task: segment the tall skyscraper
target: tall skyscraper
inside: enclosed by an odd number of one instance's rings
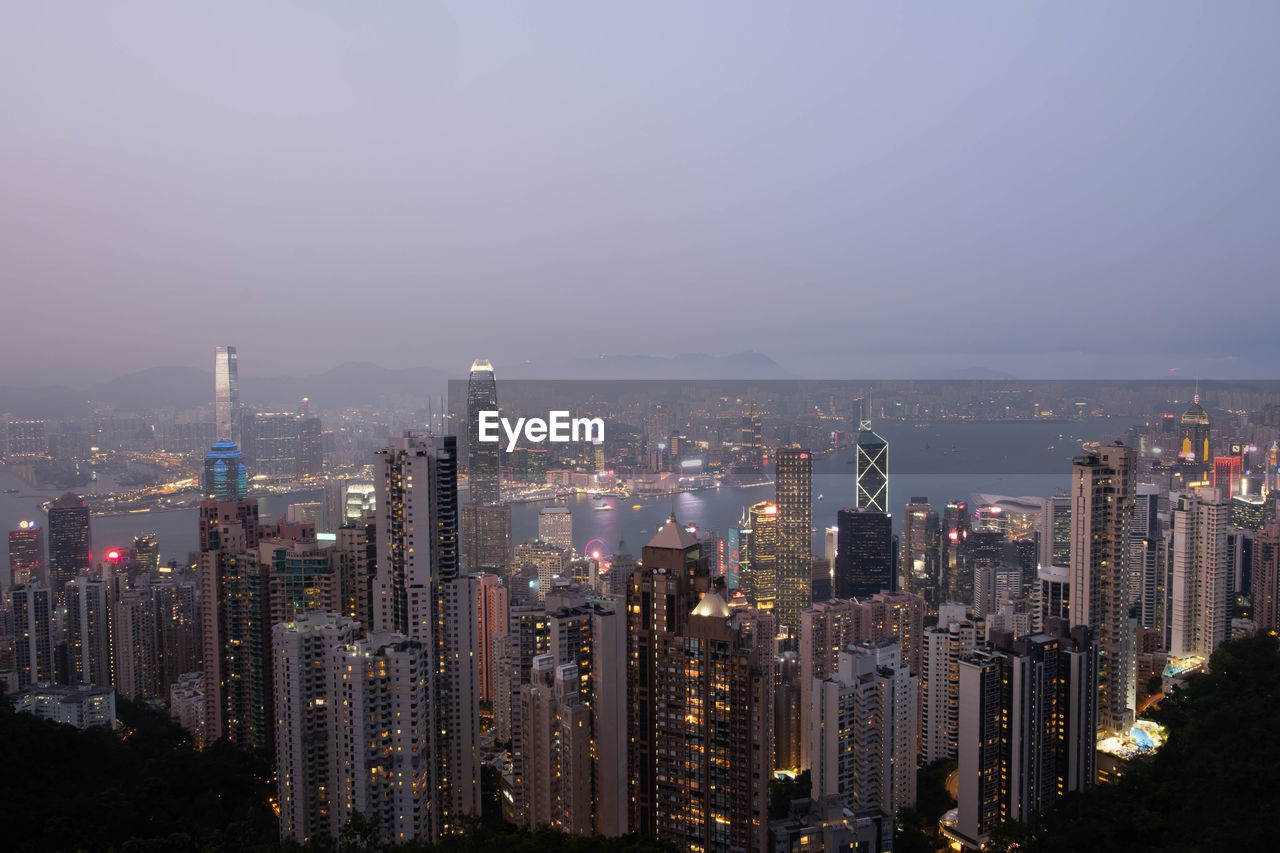
[[[973,584],[973,568],[969,539],[973,529],[967,503],[962,501],[949,501],[944,508],[940,541],[940,569],[943,579],[943,600],[954,602],[966,602],[972,600]]]
[[[14,649],[18,689],[34,684],[54,682],[56,675],[54,637],[57,628],[53,592],[41,583],[35,582],[12,587],[10,591],[14,624]]]
[[[1198,392],[1194,395],[1192,405],[1184,412],[1181,418],[1180,443],[1178,456],[1182,460],[1200,465],[1206,465],[1212,461],[1210,442],[1210,420],[1208,415],[1200,404],[1200,397]]]
[[[776,607],[778,583],[777,566],[778,531],[778,508],[775,503],[761,501],[748,508],[748,517],[750,530],[749,573],[746,595],[755,607],[770,611]]]
[[[44,531],[36,521],[20,521],[15,530],[9,531],[8,542],[11,585],[21,585],[37,581],[46,585],[49,581],[46,557]]]
[[[777,515],[776,571],[778,592],[775,622],[780,633],[784,630],[793,638],[799,633],[799,612],[810,604],[812,565],[812,463],[810,451],[800,448],[781,448],[775,454],[776,471],[775,480]]]
[[[1072,471],[1071,544],[1071,622],[1088,626],[1099,643],[1099,726],[1105,730],[1127,732],[1133,724],[1136,700],[1135,641],[1130,625],[1128,572],[1132,508],[1134,503],[1136,455],[1132,449],[1119,443],[1074,459]]]
[[[496,503],[502,499],[499,476],[499,443],[483,443],[478,440],[479,420],[481,411],[493,411],[498,410],[496,381],[492,365],[486,360],[477,360],[471,365],[467,395],[467,436],[468,474],[470,486],[470,502],[483,504]]]
[[[216,346],[215,351],[215,421],[217,441],[241,445],[241,417],[238,380],[237,354],[235,346]]]
[[[500,638],[505,638],[508,626],[508,593],[499,576],[489,573],[484,573],[477,576],[477,662],[478,666],[477,685],[478,700],[483,703],[492,703],[495,685],[494,670],[497,659],[496,645]]]
[[[1163,597],[1161,593],[1163,588],[1162,567],[1160,558],[1163,548],[1163,532],[1159,514],[1159,487],[1153,484],[1138,483],[1135,490],[1135,502],[1130,534],[1129,581],[1129,599],[1139,606],[1139,627],[1149,630],[1157,630],[1162,622]]]
[[[905,507],[901,541],[901,555],[899,568],[904,590],[924,596],[935,608],[939,600],[939,517],[925,497],[913,497]]]
[[[873,509],[885,513],[889,513],[888,504],[889,451],[887,441],[870,429],[870,420],[863,420],[856,444],[856,506],[860,508]]]
[[[67,632],[69,667],[68,682],[107,686],[113,683],[114,668],[112,659],[110,582],[92,579],[85,575],[80,575],[68,583],[65,592],[67,607]]]
[[[921,675],[921,753],[926,764],[956,757],[958,745],[959,662],[977,649],[978,635],[976,626],[963,617],[962,606],[959,613],[947,613],[945,605],[938,624],[924,633],[924,658]]]
[[[67,583],[79,574],[91,570],[90,510],[86,502],[72,493],[68,492],[52,502],[48,507],[49,569],[50,586],[57,600],[61,600]]]
[[[538,537],[540,541],[573,551],[574,546],[573,539],[573,518],[568,506],[555,505],[542,508],[539,512],[538,519]]]
[[[485,504],[471,502],[461,505],[461,556],[463,567],[470,571],[493,571],[507,580],[511,574],[512,556],[511,525],[511,506],[505,503]]]
[[[405,436],[378,453],[375,466],[378,482],[377,563],[375,619],[379,630],[396,632],[420,643],[426,658],[426,698],[433,715],[424,746],[432,762],[427,792],[432,839],[458,831],[463,816],[476,814],[480,806],[476,752],[478,711],[476,650],[477,643],[475,579],[459,574],[458,555],[457,438]]]
[[[1071,507],[1070,497],[1043,497],[1040,524],[1040,547],[1039,562],[1041,566],[1068,566],[1070,561],[1071,533],[1070,515]]]
[[[896,566],[891,516],[881,509],[845,507],[837,512],[838,548],[835,575],[837,598],[858,598],[869,597],[881,591],[894,589]]]
[[[1229,600],[1227,538],[1229,526],[1229,505],[1213,487],[1202,487],[1192,492],[1176,493],[1171,499],[1172,554],[1171,627],[1169,653],[1175,656],[1197,655],[1206,659],[1228,636]]]
[[[248,499],[248,472],[244,460],[244,454],[233,441],[219,441],[214,444],[204,460],[202,483],[202,489],[206,499],[220,501],[238,501]]]

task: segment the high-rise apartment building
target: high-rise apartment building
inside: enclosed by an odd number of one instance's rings
[[[1136,672],[1135,639],[1131,630],[1128,574],[1131,524],[1135,492],[1136,453],[1130,448],[1118,443],[1073,460],[1071,495],[1071,621],[1089,627],[1100,644],[1098,725],[1106,730],[1127,732],[1133,724],[1136,699]]]
[[[1227,537],[1229,526],[1229,504],[1214,487],[1201,487],[1192,492],[1176,493],[1171,499],[1170,521],[1172,529],[1172,583],[1170,591],[1170,653],[1175,656],[1195,655],[1207,659],[1228,636],[1229,580]]]
[[[1071,535],[1071,524],[1070,520],[1071,504],[1070,497],[1043,497],[1039,528],[1040,536],[1039,562],[1041,566],[1068,566],[1070,561]]]
[[[31,685],[54,682],[56,676],[55,647],[54,640],[56,629],[55,601],[51,589],[38,582],[13,586],[10,591],[14,629],[14,653],[18,689]]]
[[[554,505],[540,509],[538,516],[538,537],[539,541],[572,551],[574,546],[573,539],[573,518],[568,506]]]
[[[777,595],[775,617],[779,632],[785,631],[793,638],[799,631],[799,612],[809,605],[811,598],[812,550],[812,463],[810,451],[800,448],[782,448],[776,452],[775,495],[777,527],[776,556]]]
[[[44,531],[36,521],[21,521],[14,530],[10,531],[8,537],[10,580],[10,585],[22,585],[33,582],[39,582],[47,586],[49,581],[46,557]]]
[[[979,638],[977,627],[958,613],[952,615],[924,633],[924,651],[921,675],[921,755],[926,763],[956,758],[958,745],[959,705],[959,662],[974,652],[978,646]]]
[[[476,750],[478,720],[476,600],[475,580],[459,573],[458,550],[457,448],[455,437],[405,436],[378,453],[375,465],[378,484],[377,573],[375,584],[375,619],[378,630],[400,633],[419,644],[425,656],[426,701],[433,714],[423,746],[432,762],[426,795],[432,839],[458,831],[462,819],[479,811],[478,769]]]
[[[1263,527],[1256,538],[1253,561],[1253,584],[1255,607],[1255,620],[1260,631],[1280,631],[1280,520],[1272,520]]]
[[[470,502],[483,504],[496,503],[502,500],[499,472],[499,443],[478,441],[479,421],[481,411],[498,411],[496,381],[492,365],[486,360],[476,360],[471,366],[468,383],[467,398],[467,463],[470,488]]]
[[[111,582],[80,575],[68,582],[65,592],[67,612],[68,682],[106,686],[114,683],[114,664],[112,652],[111,609],[112,601]]]
[[[511,505],[500,503],[490,504],[466,503],[461,506],[461,556],[464,567],[471,571],[493,571],[508,580],[512,563],[511,518]]]
[[[478,701],[488,704],[493,702],[495,674],[497,655],[496,643],[507,635],[508,623],[508,593],[499,576],[489,573],[482,573],[476,577],[477,587],[477,687]]]
[[[808,724],[812,761],[811,776],[814,801],[829,796],[840,797],[848,809],[859,811],[875,808],[888,816],[915,805],[918,678],[910,674],[901,654],[901,644],[893,640],[879,643],[855,645],[840,653],[837,671],[815,686],[813,712]]]

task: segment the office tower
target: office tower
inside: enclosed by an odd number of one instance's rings
[[[241,444],[241,417],[238,382],[238,372],[236,348],[232,346],[216,346],[215,351],[215,420],[217,441]]]
[[[916,799],[916,757],[918,678],[909,674],[896,640],[853,646],[840,654],[837,672],[815,686],[813,713],[807,732],[812,741],[812,798],[840,797],[846,807],[854,811],[877,808],[886,815],[895,815],[902,809],[914,807]]]
[[[196,583],[166,577],[150,586],[157,638],[157,696],[164,697],[169,696],[171,686],[180,681],[183,675],[200,670],[201,653],[199,612],[197,608]]]
[[[379,485],[375,622],[379,630],[397,632],[420,644],[425,654],[426,697],[433,716],[425,746],[432,762],[427,796],[432,839],[458,831],[463,816],[475,814],[479,807],[478,774],[476,755],[477,728],[475,586],[472,578],[458,574],[457,450],[455,437],[404,437],[378,453],[375,465]]]
[[[322,423],[318,417],[310,416],[304,413],[296,421],[297,436],[296,473],[297,479],[310,479],[320,477],[324,474],[324,444]],[[304,397],[303,405],[308,401]]]
[[[1129,624],[1128,575],[1131,520],[1134,501],[1136,453],[1122,444],[1103,447],[1096,453],[1074,458],[1072,471],[1071,622],[1088,626],[1100,644],[1098,725],[1105,730],[1127,732],[1133,724],[1135,701],[1135,641]]]
[[[512,564],[511,519],[511,506],[505,503],[487,504],[467,503],[461,509],[462,560],[464,566],[471,571],[487,570],[495,572],[505,578],[509,577]]]
[[[161,656],[155,606],[151,590],[144,587],[123,591],[111,609],[111,631],[112,654],[115,668],[113,683],[118,694],[131,700],[139,701],[168,697],[167,685],[161,692]]]
[[[976,652],[959,663],[959,797],[957,833],[976,847],[985,841],[994,827],[1007,820],[1025,822],[1054,806],[1066,793],[1092,787],[1095,774],[1095,719],[1097,643],[1082,625],[1064,638],[1038,634],[1011,642],[1004,650]]]
[[[870,429],[870,420],[863,422],[857,438],[855,458],[856,462],[856,507],[866,509],[877,510],[882,513],[888,513],[888,442]]]
[[[978,630],[972,622],[952,614],[949,618],[940,620],[938,625],[924,632],[924,654],[921,676],[921,754],[926,764],[956,757],[958,745],[959,662],[974,652],[978,644]]]
[[[546,506],[539,511],[538,520],[538,537],[539,541],[573,551],[573,522],[572,515],[568,506]]]
[[[205,735],[209,743],[224,737],[245,748],[269,749],[271,732],[270,629],[267,598],[268,586],[265,568],[259,566],[255,555],[260,534],[257,500],[205,501],[200,504],[200,551],[198,559],[198,588],[200,601]]]
[[[488,572],[477,575],[477,627],[478,701],[488,704],[493,703],[494,687],[494,669],[497,658],[496,642],[506,637],[508,626],[508,593],[499,576]]]
[[[1192,405],[1182,415],[1181,420],[1179,458],[1188,462],[1207,465],[1212,458],[1210,448],[1210,419],[1200,404],[1198,391],[1194,396]]]
[[[1139,605],[1139,626],[1154,630],[1156,619],[1155,591],[1158,585],[1158,557],[1162,535],[1159,516],[1159,486],[1140,482],[1135,488],[1135,501],[1130,532],[1129,569],[1129,601]]]
[[[260,412],[252,415],[251,420],[252,429],[246,449],[251,457],[254,478],[277,484],[292,482],[300,478],[302,467],[300,463],[300,416],[290,412]]]
[[[18,689],[34,684],[51,683],[56,679],[54,640],[56,629],[55,602],[52,590],[37,581],[29,584],[13,586],[10,591],[14,628],[14,652]]]
[[[11,585],[24,585],[34,581],[48,586],[49,579],[46,565],[44,531],[36,521],[20,521],[15,530],[9,531],[8,542]]]
[[[1263,527],[1256,539],[1253,560],[1253,582],[1256,624],[1259,631],[1280,631],[1280,520],[1273,519]]]
[[[878,509],[845,507],[837,512],[838,548],[835,576],[837,598],[869,597],[880,591],[894,589],[895,565],[891,515]]]
[[[370,511],[360,519],[346,521],[337,532],[335,542],[331,552],[340,598],[337,611],[363,625],[371,625],[373,621],[373,584],[376,573],[376,513]]]
[[[481,411],[498,411],[496,381],[492,365],[486,360],[476,360],[471,366],[468,383],[467,398],[467,430],[468,477],[470,485],[470,502],[483,504],[497,503],[502,499],[499,474],[499,443],[480,442],[478,438],[479,422]]]
[[[81,575],[69,581],[65,593],[67,612],[67,635],[69,660],[68,683],[80,683],[104,686],[113,684],[113,665],[111,641],[111,597],[108,582]]]
[[[363,639],[358,622],[333,614],[312,612],[276,626],[273,632],[274,705],[278,710],[276,751],[282,837],[304,842],[317,837],[336,836],[355,813],[373,820],[381,844],[398,844],[431,837],[434,802],[430,796],[435,755],[421,746],[430,739],[435,707],[428,699],[430,676],[421,646],[398,632],[373,632]]]
[[[538,542],[526,542],[516,547],[513,566],[514,573],[530,569],[536,574],[536,593],[538,600],[544,599],[553,587],[553,579],[557,577],[568,578],[572,554],[568,549],[555,545]]]
[[[1228,636],[1228,586],[1227,539],[1229,505],[1213,487],[1202,487],[1192,492],[1177,493],[1171,498],[1172,564],[1170,655],[1179,657],[1193,655],[1207,659]]]
[[[1042,497],[1042,509],[1040,523],[1040,549],[1039,560],[1040,566],[1068,566],[1070,562],[1071,534],[1071,502],[1069,497]]]
[[[899,562],[902,585],[906,591],[922,595],[936,607],[939,593],[939,517],[925,497],[912,497],[905,507],[901,541],[901,556]]]
[[[777,520],[778,508],[775,503],[761,501],[751,506],[748,510],[750,533],[749,562],[749,581],[746,591],[747,598],[757,608],[772,611],[776,605],[778,580],[777,574],[778,526]]]
[[[981,618],[996,613],[1003,601],[1021,598],[1022,570],[1019,566],[1007,566],[996,563],[984,562],[974,567],[974,595],[972,608],[975,618]]]
[[[943,579],[942,600],[959,602],[972,600],[972,563],[969,545],[971,522],[967,504],[962,501],[949,501],[944,508],[940,541],[940,569]]]
[[[243,454],[236,444],[228,441],[215,443],[205,458],[203,467],[202,490],[207,500],[226,501],[240,501],[248,498],[248,473]]]
[[[1241,464],[1241,456],[1217,456],[1213,458],[1212,481],[1213,486],[1225,500],[1230,501],[1232,497],[1240,493],[1242,471]]]
[[[1043,566],[1038,573],[1038,587],[1036,599],[1037,606],[1036,619],[1033,623],[1037,631],[1043,631],[1051,619],[1061,619],[1070,624],[1071,619],[1070,608],[1071,597],[1070,568],[1065,566]]]
[[[67,583],[76,576],[91,569],[90,512],[87,503],[69,491],[55,500],[48,506],[48,551],[50,588],[60,602]]]
[[[160,569],[160,556],[158,536],[153,533],[135,537],[131,548],[133,561],[139,571],[149,575],[155,575]]]
[[[762,434],[762,424],[756,401],[744,401],[739,433],[740,461],[734,470],[739,470],[745,481],[751,483],[758,482],[763,469],[764,449]]]
[[[812,523],[812,463],[808,449],[782,448],[776,452],[775,497],[777,516],[776,568],[778,595],[775,611],[775,623],[780,634],[784,631],[794,638],[799,631],[799,612],[809,605],[811,599],[812,541],[810,530]]]

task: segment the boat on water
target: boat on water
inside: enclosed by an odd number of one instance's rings
[[[20,490],[15,488],[7,488],[2,492],[7,495],[15,495],[20,493]]]
[[[638,504],[636,504],[632,506],[633,511],[634,510],[638,510],[642,509],[642,505]]]
[[[596,511],[608,511],[613,509],[613,506],[606,501],[602,499],[598,503],[594,505],[593,509]]]

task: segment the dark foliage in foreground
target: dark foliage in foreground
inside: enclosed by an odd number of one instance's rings
[[[457,853],[464,851],[501,851],[505,853],[673,853],[673,847],[631,837],[619,839],[575,838],[547,830],[526,833],[494,820],[491,812],[464,837],[450,838],[438,845],[412,844],[388,848],[376,843],[376,827],[361,818],[354,819],[339,838],[302,845],[278,841],[278,822],[268,802],[274,792],[267,761],[223,742],[196,752],[185,732],[165,715],[126,701],[119,701],[118,712],[124,732],[114,734],[100,729],[85,732],[13,712],[9,702],[0,698],[0,824],[6,828],[0,848],[17,853],[80,851],[87,853],[275,853],[313,851],[320,853]]]
[[[1280,658],[1275,637],[1265,636],[1225,644],[1211,657],[1211,673],[1192,678],[1187,687],[1164,700],[1154,718],[1169,727],[1169,740],[1162,751],[1150,760],[1136,762],[1115,785],[1103,786],[1065,800],[1059,808],[1030,825],[1004,825],[993,836],[992,850],[1034,853],[1200,853],[1204,851],[1260,851],[1276,849],[1274,821],[1280,813],[1280,739],[1275,735],[1280,698]]]

